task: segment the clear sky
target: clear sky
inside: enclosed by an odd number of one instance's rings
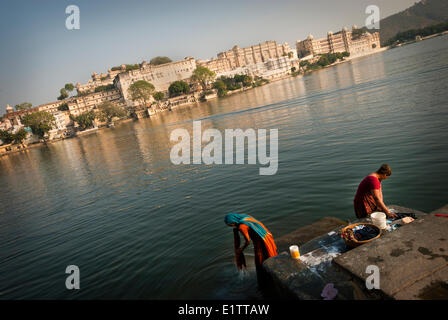
[[[65,83],[87,82],[93,72],[106,72],[108,68],[122,64],[139,63],[159,55],[168,56],[174,61],[189,56],[199,59],[208,59],[220,52],[231,48],[236,44],[242,47],[268,40],[287,42],[295,49],[295,40],[303,40],[310,32],[316,37],[324,36],[328,30],[338,31],[345,25],[349,27],[354,24],[364,27],[367,16],[365,10],[368,5],[378,5],[383,18],[411,6],[417,0],[232,0],[222,1],[207,0],[154,0],[148,1],[118,0],[51,0],[31,1],[16,0],[0,2],[0,114],[4,113],[6,104],[14,105],[24,102],[30,102],[35,106],[45,103],[55,101]],[[80,30],[67,30],[65,26],[66,15],[65,8],[72,3],[80,8]]]

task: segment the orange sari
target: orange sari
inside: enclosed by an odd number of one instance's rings
[[[254,247],[255,258],[255,262],[257,269],[260,268],[263,262],[270,257],[277,256],[277,248],[274,241],[272,234],[268,232],[263,240],[255,231],[254,231],[248,226],[244,224],[239,224],[238,229],[244,236],[248,241],[248,239],[252,240]],[[260,224],[262,223],[256,221]],[[262,225],[266,230],[266,228]]]

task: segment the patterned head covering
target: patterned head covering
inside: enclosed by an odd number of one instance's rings
[[[251,216],[249,215],[233,213],[228,213],[225,217],[224,222],[228,225],[235,223],[236,225],[243,224],[247,225],[248,226],[254,231],[264,240],[267,234],[270,234],[268,230],[263,226],[263,224]]]

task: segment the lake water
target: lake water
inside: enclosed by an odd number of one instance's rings
[[[388,163],[393,169],[392,177],[382,184],[386,204],[397,204],[425,211],[437,209],[448,202],[447,126],[448,114],[448,40],[444,36],[357,59],[301,77],[276,82],[247,92],[168,112],[149,119],[119,124],[114,128],[100,131],[91,135],[59,142],[0,158],[0,299],[63,299],[237,299],[262,297],[255,280],[252,246],[246,249],[249,271],[246,275],[239,275],[233,264],[233,233],[222,221],[227,212],[249,213],[259,219],[278,237],[326,216],[333,216],[347,220],[355,218],[352,203],[358,183],[383,163]],[[279,162],[277,175],[259,176],[259,165],[173,165],[170,161],[170,132],[177,128],[187,128],[191,133],[193,119],[201,119],[203,128],[216,128],[222,132],[228,128],[279,129]],[[65,287],[67,265],[78,265],[81,276],[81,290],[69,291]]]

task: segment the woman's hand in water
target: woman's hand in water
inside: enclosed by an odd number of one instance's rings
[[[394,219],[398,217],[395,213],[390,212],[388,213],[387,214],[388,219],[389,218],[393,218]]]

